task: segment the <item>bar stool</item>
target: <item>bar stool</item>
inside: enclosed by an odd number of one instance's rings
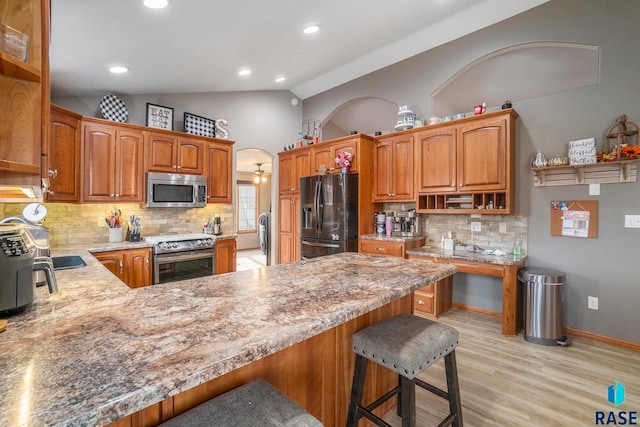
[[[446,325],[409,314],[402,314],[380,321],[357,332],[352,336],[353,347],[356,357],[347,422],[347,427],[356,427],[360,418],[364,416],[379,426],[391,426],[371,411],[398,393],[397,414],[402,417],[402,427],[414,427],[416,423],[415,398],[415,385],[448,400],[450,412],[440,425],[463,426],[455,354],[455,349],[458,344],[458,333],[456,329]],[[399,377],[398,386],[367,406],[362,406],[362,399],[368,359],[398,373]],[[447,386],[446,392],[415,377],[422,371],[444,356]]]
[[[323,427],[322,423],[267,382],[263,380],[255,380],[209,400],[159,425],[165,427],[180,427],[213,426],[228,427],[251,426],[278,426]]]

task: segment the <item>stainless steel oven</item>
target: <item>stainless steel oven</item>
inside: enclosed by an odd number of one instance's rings
[[[146,241],[153,243],[153,284],[158,284],[210,276],[215,274],[215,239],[205,234],[182,234],[178,235],[152,236],[144,237]]]

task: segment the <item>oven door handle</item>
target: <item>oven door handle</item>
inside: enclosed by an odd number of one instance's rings
[[[213,257],[215,254],[215,250],[211,251],[199,251],[195,253],[185,254],[161,254],[155,256],[156,262],[161,263],[167,263],[193,260]]]

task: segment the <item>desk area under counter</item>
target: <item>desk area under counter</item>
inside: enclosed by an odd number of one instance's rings
[[[439,247],[424,246],[407,250],[407,258],[439,263],[445,263],[455,265],[460,273],[466,273],[501,278],[502,282],[502,334],[506,336],[517,335],[523,326],[522,313],[518,313],[519,301],[520,296],[517,275],[519,270],[525,267],[527,255],[516,257],[512,255],[498,256],[474,252],[445,250]],[[440,310],[448,310],[452,305],[452,285],[443,285],[438,294],[434,294],[435,304],[441,304]],[[421,293],[429,294],[429,286],[416,292],[419,297]]]

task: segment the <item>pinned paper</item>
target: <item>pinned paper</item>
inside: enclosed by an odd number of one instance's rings
[[[562,236],[585,238],[588,238],[589,229],[590,211],[583,211],[565,210],[562,214]]]

